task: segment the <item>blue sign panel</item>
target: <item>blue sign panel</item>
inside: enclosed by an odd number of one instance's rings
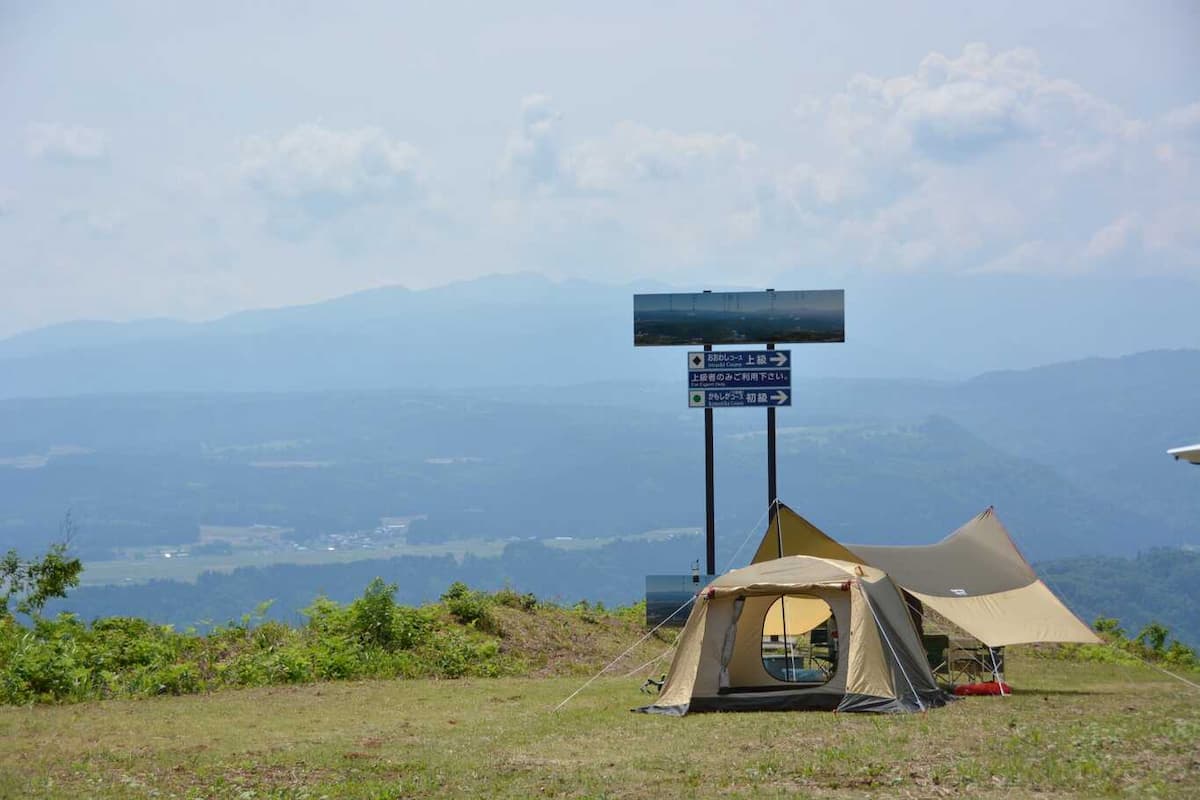
[[[774,368],[790,368],[791,350],[756,350],[752,351],[692,351],[688,353],[688,370],[724,370],[757,368],[761,369]]]
[[[717,389],[750,388],[757,389],[780,388],[790,388],[790,370],[754,370],[720,371],[689,371],[689,389]]]
[[[791,405],[791,391],[785,387],[759,390],[739,389],[691,389],[688,395],[689,407],[698,408],[741,407],[778,407]]]
[[[700,408],[755,406],[775,407],[791,405],[790,350],[756,350],[752,351],[693,351],[688,353],[689,407]]]

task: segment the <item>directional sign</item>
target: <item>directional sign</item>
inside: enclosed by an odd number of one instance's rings
[[[742,389],[696,389],[688,392],[689,407],[696,408],[741,407],[778,407],[791,405],[791,389],[750,390]]]
[[[779,368],[790,367],[791,350],[756,350],[754,351],[721,351],[717,352],[693,351],[688,353],[688,371],[701,370],[721,370],[763,368]]]
[[[757,350],[753,351],[693,351],[688,353],[689,407],[701,408],[752,406],[770,407],[787,406],[791,404],[790,350]]]
[[[756,370],[717,371],[689,372],[689,389],[700,389],[751,388],[755,389],[778,388],[790,388],[790,370]]]

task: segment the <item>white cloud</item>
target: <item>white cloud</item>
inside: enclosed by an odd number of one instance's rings
[[[242,143],[240,173],[249,186],[266,197],[300,209],[313,216],[329,216],[363,203],[412,201],[422,195],[421,159],[417,149],[407,142],[391,138],[377,127],[348,130],[334,130],[306,123],[276,138],[258,136],[247,139]]]
[[[924,57],[914,74],[885,79],[860,74],[829,102],[826,124],[830,137],[840,139],[860,153],[905,154],[941,163],[976,157],[1015,141],[1037,136],[1048,147],[1073,147],[1102,136],[1135,136],[1139,126],[1116,108],[1071,82],[1046,76],[1034,51],[1022,48],[993,54],[985,44],[970,44],[955,59],[936,52]]]
[[[119,234],[126,224],[126,216],[122,211],[115,209],[92,210],[77,208],[63,209],[59,216],[59,222],[68,227],[78,230],[95,239],[107,239]]]
[[[1138,234],[1139,226],[1136,220],[1130,215],[1123,215],[1095,232],[1090,239],[1084,251],[1084,256],[1091,260],[1105,260],[1127,253],[1132,241]]]
[[[1153,123],[1137,119],[1078,84],[1047,73],[1034,52],[1023,48],[995,54],[984,45],[969,45],[955,58],[932,52],[909,74],[890,77],[859,75],[826,101],[803,99],[795,115],[815,138],[802,146],[818,155],[774,172],[760,196],[763,217],[783,236],[790,232],[810,250],[861,268],[927,270],[1023,270],[1074,272],[1092,269],[1125,269],[1154,262],[1148,269],[1171,271],[1193,260],[1175,257],[1185,226],[1165,221],[1151,225],[1158,212],[1200,200],[1200,190],[1184,177],[1200,123],[1200,104],[1177,109]]]
[[[638,184],[681,181],[700,178],[717,170],[745,162],[754,150],[750,143],[733,134],[687,133],[652,128],[632,121],[620,121],[607,134],[585,138],[563,145],[558,130],[561,118],[548,95],[534,94],[522,99],[520,127],[510,135],[500,160],[500,174],[517,179],[523,186],[564,194],[607,192],[632,189]]]
[[[754,246],[762,225],[754,197],[756,180],[753,174],[754,146],[736,133],[665,130],[625,119],[598,133],[569,137],[551,99],[544,95],[530,95],[522,101],[520,126],[510,134],[498,163],[500,177],[491,209],[492,233],[512,246],[522,264],[532,259],[552,260],[554,269],[566,262],[576,274],[600,268],[615,271],[614,277],[633,277],[649,263],[685,266],[712,259],[714,253],[737,243]]]
[[[108,137],[102,130],[81,126],[66,125],[58,123],[36,123],[27,126],[26,147],[28,155],[33,158],[75,163],[92,162],[104,159],[108,151]]]
[[[1200,101],[1173,110],[1164,115],[1163,121],[1168,128],[1174,132],[1183,134],[1200,136]]]
[[[556,128],[561,115],[554,111],[551,98],[541,94],[532,94],[522,98],[520,126],[509,137],[499,164],[503,175],[515,177],[523,185],[534,188],[551,186],[558,176],[559,156],[555,139]]]
[[[700,177],[714,169],[720,169],[746,162],[754,150],[750,143],[733,134],[683,133],[653,128],[627,121],[618,124],[608,136],[580,142],[564,154],[562,171],[579,189],[608,191],[639,182],[676,181]]]

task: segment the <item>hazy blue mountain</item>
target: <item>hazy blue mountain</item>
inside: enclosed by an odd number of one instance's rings
[[[1200,552],[1175,549],[1151,549],[1132,559],[1101,557],[1069,559],[1036,565],[1039,572],[1053,589],[1084,619],[1090,622],[1101,616],[1119,619],[1130,636],[1135,636],[1147,623],[1158,622],[1166,625],[1176,637],[1194,647],[1200,647],[1200,567]]]
[[[614,286],[578,281],[559,283],[531,274],[491,277],[418,292],[390,286],[310,305],[243,312],[206,323],[190,324],[159,320],[123,324],[75,323],[31,332],[0,342],[0,397],[152,391],[303,391],[396,388],[502,388],[533,385],[560,386],[617,380],[650,381],[682,377],[682,349],[632,347],[632,293],[670,288],[651,284]],[[1200,347],[1200,332],[1190,323],[1191,309],[1200,303],[1200,283],[1160,280],[1078,282],[1025,276],[972,276],[943,279],[853,278],[844,281],[797,275],[791,285],[810,288],[847,287],[847,343],[795,347],[797,376],[960,379],[992,369],[1030,366],[1089,355],[1118,355],[1149,348]]]
[[[167,319],[146,319],[127,322],[88,320],[67,322],[25,332],[0,340],[0,358],[17,358],[42,355],[67,350],[124,344],[146,340],[175,338],[193,331],[196,325],[182,321]]]
[[[398,390],[304,393],[117,395],[0,401],[0,530],[0,544],[43,545],[68,506],[87,527],[83,542],[99,549],[135,544],[194,541],[198,524],[275,524],[310,534],[373,527],[381,516],[430,515],[421,535],[433,537],[617,536],[654,528],[702,525],[702,413],[685,408],[682,386],[625,382],[551,390],[527,387],[506,392]],[[1188,394],[1200,352],[1147,354],[953,382],[810,379],[796,383],[797,406],[779,411],[780,496],[835,535],[858,541],[932,542],[992,504],[1032,557],[1135,552],[1148,546],[1196,543],[1194,471],[1167,458],[1156,442],[1195,423],[1189,403],[1159,403],[1162,393]],[[763,412],[731,410],[717,414],[718,510],[723,551],[732,552],[760,516],[765,503]],[[1113,415],[1092,401],[1080,369],[1120,400],[1125,415]],[[1097,444],[1076,464],[1076,448],[1052,446],[1057,436],[1065,445],[1095,439],[1121,447]]]

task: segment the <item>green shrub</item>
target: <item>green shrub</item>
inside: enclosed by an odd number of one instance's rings
[[[194,664],[171,664],[150,669],[136,676],[130,693],[138,695],[180,695],[198,692],[203,688]]]
[[[92,688],[91,674],[80,657],[79,638],[84,629],[74,615],[63,614],[53,620],[36,620],[34,629],[21,634],[12,649],[8,652],[0,674],[0,699],[7,703],[51,702],[66,700],[81,700],[88,696]]]
[[[47,619],[35,616],[27,626],[11,615],[0,615],[0,703],[62,702],[111,697],[194,693],[222,687],[252,686],[334,679],[488,676],[511,674],[523,667],[522,662],[501,652],[495,606],[502,605],[530,612],[540,606],[536,598],[507,589],[490,596],[459,583],[452,584],[442,598],[443,606],[411,607],[395,604],[395,586],[377,578],[366,587],[362,596],[346,606],[319,596],[304,612],[307,622],[299,627],[264,619],[267,605],[202,635],[127,617],[100,618],[88,626],[70,613]],[[596,618],[604,609],[581,605],[581,613]]]
[[[449,613],[459,622],[485,632],[498,632],[499,626],[490,611],[491,598],[485,593],[470,590],[466,585],[455,581],[441,598]]]
[[[580,600],[572,609],[579,617],[583,621],[590,624],[597,624],[604,612],[603,605],[598,603],[596,607],[591,606],[586,600]]]
[[[404,606],[397,606],[393,613],[393,623],[394,629],[393,640],[397,648],[405,650],[416,648],[428,641],[435,627],[435,617],[429,610]]]
[[[1200,661],[1193,650],[1177,640],[1170,641],[1170,631],[1159,622],[1150,622],[1135,638],[1129,639],[1117,619],[1100,617],[1093,623],[1093,627],[1103,640],[1105,644],[1066,644],[1036,650],[1036,654],[1071,660],[1107,663],[1123,663],[1132,664],[1144,662],[1167,664],[1179,668],[1200,669]]]
[[[279,649],[269,654],[264,661],[264,666],[270,683],[297,683],[310,682],[316,677],[312,656],[305,647],[294,645]]]
[[[521,594],[506,586],[505,588],[498,591],[493,595],[493,601],[499,605],[527,612],[531,612],[537,608],[538,602],[537,597],[530,593]]]
[[[398,588],[396,584],[387,584],[377,576],[366,588],[362,597],[354,601],[351,607],[351,625],[354,632],[365,646],[392,649],[395,644],[395,613],[396,607],[394,596]]]
[[[349,679],[359,675],[363,665],[363,655],[358,643],[347,638],[326,638],[314,643],[311,649],[312,667],[315,678],[321,680]]]

